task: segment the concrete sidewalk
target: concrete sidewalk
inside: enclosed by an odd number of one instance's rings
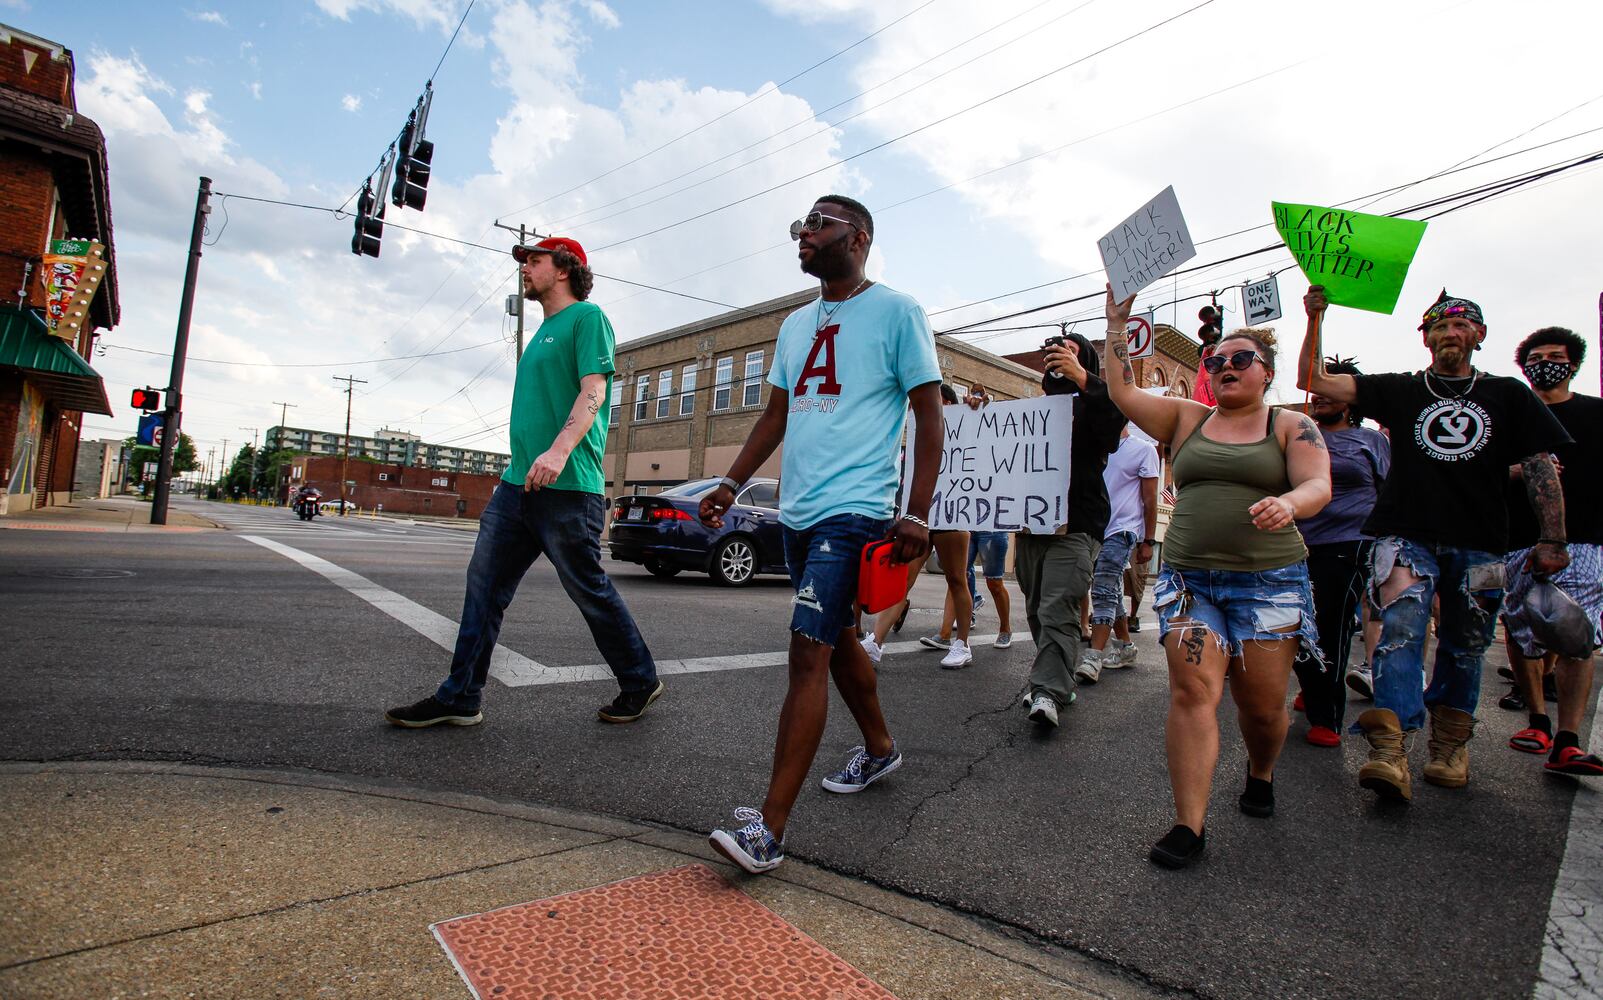
[[[170,506],[166,525],[150,525],[151,507],[148,503],[124,497],[108,498],[76,500],[69,504],[16,512],[0,516],[0,528],[131,533],[190,532],[221,529],[217,522]]]
[[[245,771],[155,763],[0,764],[0,795],[9,805],[0,821],[0,906],[6,932],[0,944],[0,995],[17,1000],[76,997],[470,997],[430,924],[700,862],[903,1000],[1170,996],[1109,966],[1017,937],[938,907],[791,861],[767,877],[747,878],[709,849],[704,837],[597,816],[300,772]],[[624,983],[615,991],[598,984],[595,996],[640,996]]]

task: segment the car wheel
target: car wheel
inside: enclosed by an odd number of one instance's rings
[[[665,579],[674,577],[681,571],[681,567],[665,564],[656,558],[644,560],[643,566],[654,576]]]
[[[741,586],[749,583],[756,574],[758,562],[756,550],[749,538],[737,535],[724,539],[714,550],[708,574],[716,581],[726,586]]]

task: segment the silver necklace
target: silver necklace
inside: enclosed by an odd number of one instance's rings
[[[822,333],[832,318],[846,302],[854,296],[867,284],[868,280],[865,276],[853,290],[844,298],[837,303],[833,309],[825,309],[822,293],[818,302],[818,310],[821,315],[815,331],[815,337]]]
[[[1431,385],[1431,381],[1434,374],[1430,368],[1424,369],[1424,383],[1426,388],[1437,400],[1454,404],[1452,415],[1456,417],[1462,412],[1464,399],[1473,391],[1476,384],[1483,373],[1472,367],[1469,386],[1461,392],[1455,392],[1445,384],[1445,377],[1439,376],[1434,376],[1439,381],[1443,382],[1443,388],[1447,390],[1450,395],[1444,396]]]

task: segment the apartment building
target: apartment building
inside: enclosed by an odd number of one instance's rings
[[[510,463],[510,454],[426,443],[417,435],[385,428],[370,436],[351,435],[349,457],[370,459],[385,464],[445,471],[499,476]],[[344,455],[344,433],[304,428],[275,426],[268,429],[264,446],[272,450],[287,449],[315,457]]]

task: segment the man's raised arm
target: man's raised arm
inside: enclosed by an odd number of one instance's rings
[[[1297,387],[1342,403],[1353,403],[1357,401],[1357,382],[1353,376],[1343,374],[1333,375],[1326,373],[1322,344],[1322,320],[1328,304],[1323,286],[1313,285],[1304,297],[1307,324],[1304,340],[1298,356]]]

